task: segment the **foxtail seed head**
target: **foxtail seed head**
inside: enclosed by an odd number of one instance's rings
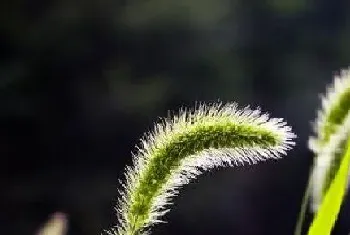
[[[218,103],[209,105],[202,104],[193,110],[181,110],[177,116],[167,118],[156,124],[153,131],[146,134],[133,157],[133,166],[126,168],[126,179],[117,208],[120,225],[115,232],[120,235],[146,234],[150,226],[161,221],[160,217],[170,210],[166,207],[172,203],[172,198],[178,194],[178,189],[204,171],[217,166],[231,166],[246,163],[253,164],[260,161],[272,158],[278,158],[286,153],[294,144],[293,140],[296,136],[291,132],[291,128],[281,119],[269,118],[268,114],[261,114],[260,110],[252,110],[247,107],[242,110],[238,109],[235,103],[222,104]]]

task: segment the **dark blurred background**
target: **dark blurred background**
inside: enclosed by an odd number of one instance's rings
[[[59,211],[69,214],[69,235],[96,235],[117,223],[113,208],[117,195],[118,179],[122,177],[124,166],[131,163],[131,152],[144,132],[150,129],[158,117],[166,116],[169,110],[177,110],[183,106],[193,106],[196,101],[237,101],[242,107],[249,104],[269,112],[274,116],[285,118],[298,135],[297,147],[282,160],[266,162],[258,165],[217,170],[205,174],[182,190],[171,212],[164,218],[169,222],[153,227],[154,234],[198,234],[287,235],[293,232],[313,155],[307,149],[307,139],[311,132],[311,122],[320,103],[318,94],[324,92],[326,84],[330,83],[335,72],[350,65],[350,2],[346,0],[122,0],[92,0],[88,1],[68,0],[14,0],[0,2],[0,118],[1,194],[0,233],[6,235],[33,234],[52,212]],[[347,234],[350,230],[350,205],[346,204],[333,234]]]

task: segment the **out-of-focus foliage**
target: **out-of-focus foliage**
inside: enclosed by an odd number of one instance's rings
[[[61,213],[57,213],[55,214],[54,214],[38,232],[37,235],[65,235],[67,230],[67,219],[65,215]]]

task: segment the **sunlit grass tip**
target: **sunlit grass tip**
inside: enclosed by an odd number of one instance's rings
[[[232,166],[245,163],[253,164],[266,159],[279,158],[295,144],[293,140],[296,136],[282,119],[272,118],[266,113],[262,113],[259,109],[253,110],[248,107],[240,110],[236,103],[215,103],[213,104],[199,104],[193,109],[181,109],[178,115],[166,118],[157,123],[152,131],[146,133],[133,156],[133,165],[126,168],[126,181],[122,184],[123,188],[120,191],[121,196],[117,206],[119,225],[114,232],[119,235],[125,235],[146,234],[151,225],[161,222],[161,217],[170,210],[166,207],[172,203],[172,198],[178,193],[178,189],[205,170],[220,166]]]

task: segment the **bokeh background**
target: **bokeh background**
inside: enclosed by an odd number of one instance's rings
[[[157,119],[183,106],[193,106],[196,101],[236,101],[242,106],[259,107],[277,117],[284,117],[298,135],[297,147],[282,160],[263,163],[259,165],[217,170],[205,174],[182,190],[171,211],[165,218],[168,223],[155,226],[153,234],[231,234],[254,235],[292,234],[313,156],[307,149],[307,139],[311,132],[311,122],[320,103],[319,96],[337,71],[350,65],[350,2],[346,0],[122,0],[92,0],[88,1],[68,0],[14,0],[0,2],[0,156],[1,194],[0,233],[6,235],[34,234],[53,212],[63,212],[69,215],[69,235],[96,235],[117,223],[113,208],[117,195],[118,179],[122,177],[124,166],[131,163],[131,152],[144,132],[150,129]],[[349,234],[350,206],[346,204],[333,234]]]

